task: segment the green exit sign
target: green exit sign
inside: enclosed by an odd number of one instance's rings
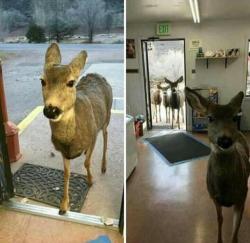
[[[170,33],[170,24],[168,23],[159,23],[157,24],[156,33],[158,35],[169,35]]]

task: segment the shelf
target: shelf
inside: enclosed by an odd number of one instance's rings
[[[206,65],[208,69],[209,64],[209,60],[218,59],[224,59],[225,61],[225,68],[227,68],[228,60],[229,59],[235,59],[239,57],[240,56],[227,56],[223,57],[196,57],[196,60],[206,60]]]

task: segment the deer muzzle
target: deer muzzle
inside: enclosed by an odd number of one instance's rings
[[[60,115],[61,113],[62,115],[62,111],[59,108],[55,106],[49,105],[50,106],[45,106],[43,112],[46,117],[53,120],[57,119]]]
[[[221,136],[223,137],[219,137],[217,140],[217,145],[223,149],[227,149],[231,147],[233,145],[233,141],[232,138],[231,138],[227,136]]]

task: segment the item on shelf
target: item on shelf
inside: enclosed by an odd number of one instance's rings
[[[227,56],[230,57],[238,57],[240,53],[240,52],[239,48],[234,48],[232,49],[228,49],[227,52]]]
[[[213,51],[209,50],[205,52],[205,57],[214,57],[215,53]]]
[[[208,122],[207,117],[202,114],[201,114],[194,110],[192,110],[192,125],[193,131],[207,131]],[[195,90],[205,97],[207,97],[208,100],[214,103],[218,103],[218,89],[214,87],[212,89],[212,87],[210,88],[198,88]]]
[[[219,51],[218,49],[215,53],[214,57],[225,57],[225,51],[221,49]]]
[[[199,47],[197,55],[198,58],[204,57],[204,53],[202,49],[202,47]]]

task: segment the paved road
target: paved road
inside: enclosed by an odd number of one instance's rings
[[[11,120],[17,124],[38,105],[42,105],[42,100],[41,87],[39,78],[42,72],[44,60],[44,54],[49,44],[0,44],[0,52],[4,51],[11,54],[3,63],[3,67],[5,91],[7,99],[7,106],[10,120]],[[63,60],[62,61],[63,63],[67,63],[81,50],[85,49],[88,53],[88,61],[85,70],[89,68],[91,64],[100,63],[123,63],[123,44],[61,44],[60,46]],[[116,84],[112,84],[114,86],[114,96],[119,97],[123,96],[123,80],[119,79]],[[122,71],[122,68],[116,70]]]

